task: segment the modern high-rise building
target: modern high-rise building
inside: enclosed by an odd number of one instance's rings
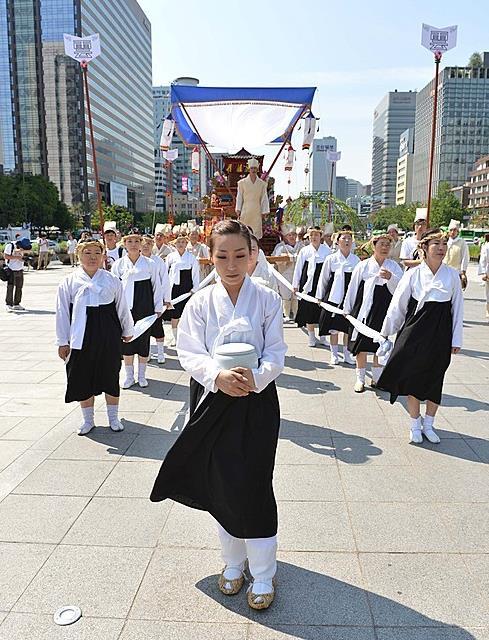
[[[314,138],[310,153],[309,191],[313,192],[329,192],[331,188],[331,176],[332,178],[332,187],[333,195],[336,195],[336,164],[333,170],[333,163],[327,160],[327,151],[337,151],[337,138],[330,136],[317,139]],[[331,175],[332,170],[334,175]]]
[[[64,54],[63,33],[82,36],[100,33],[102,54],[90,63],[88,73],[100,186],[104,200],[108,203],[125,205],[134,212],[153,211],[154,201],[153,119],[151,48],[151,25],[135,0],[0,0],[0,166],[5,173],[43,174],[57,185],[62,199],[68,204],[83,203],[88,207],[88,198],[95,198],[96,188],[93,167],[93,156],[85,113],[80,65]]]
[[[433,171],[432,191],[435,196],[440,182],[447,182],[453,187],[460,186],[466,182],[476,160],[489,152],[489,52],[484,52],[482,67],[446,67],[439,74],[437,119],[437,127]],[[428,197],[429,163],[433,106],[434,79],[419,92],[417,97],[415,130],[416,136],[413,175],[413,200],[426,202]]]
[[[348,197],[348,179],[343,176],[336,176],[336,197],[341,201],[345,202]]]
[[[414,129],[408,129],[401,134],[399,142],[399,157],[397,161],[396,190],[396,205],[408,204],[412,202],[413,159],[414,149]]]
[[[385,95],[374,111],[373,130],[372,175],[372,211],[388,206],[395,205],[396,197],[396,185],[397,163],[399,152],[399,138],[402,132],[414,126],[416,103],[416,92],[412,91],[401,92],[396,90]]]

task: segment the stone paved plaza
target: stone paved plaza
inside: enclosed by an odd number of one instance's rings
[[[210,516],[169,502],[151,504],[147,497],[162,459],[184,425],[189,378],[180,368],[172,350],[165,366],[150,365],[148,389],[122,391],[121,412],[126,431],[120,434],[109,431],[102,400],[97,400],[96,429],[84,438],[73,433],[81,418],[77,405],[64,405],[64,370],[54,345],[54,302],[57,283],[70,268],[54,265],[46,272],[26,273],[24,302],[30,313],[6,314],[3,305],[5,287],[1,286],[0,339],[2,366],[0,373],[0,640],[273,640],[293,638],[308,640],[489,640],[489,326],[484,319],[483,292],[471,268],[472,281],[466,294],[465,344],[462,355],[455,356],[446,379],[445,394],[437,421],[442,445],[408,445],[408,417],[401,403],[390,406],[384,393],[353,394],[353,367],[329,367],[326,349],[306,347],[306,336],[296,328],[285,328],[289,348],[285,371],[278,381],[283,415],[275,479],[280,521],[278,597],[269,611],[253,613],[246,604],[244,592],[234,597],[221,596],[216,584],[221,565],[216,534]],[[81,620],[71,627],[56,627],[53,622],[53,611],[65,604],[76,604],[84,611]]]

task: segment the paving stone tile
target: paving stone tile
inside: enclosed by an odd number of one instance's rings
[[[231,599],[220,592],[217,585],[217,577],[222,568],[222,561],[217,550],[206,550],[172,549],[160,547],[155,551],[131,609],[131,618],[151,620],[184,620],[190,622],[203,622],[219,624],[228,623],[243,623],[243,617],[248,617],[249,608],[244,598],[235,598]],[[156,602],[164,603],[162,607],[154,606]]]
[[[73,546],[62,545],[56,549],[16,604],[13,610],[17,612],[51,614],[60,606],[67,603],[73,603],[80,607],[85,617],[124,618],[128,613],[152,553],[152,549]]]
[[[489,503],[489,493],[488,470],[487,465],[481,464],[477,465],[472,465],[468,468],[441,466],[436,469],[436,473],[428,468],[419,468],[417,474],[421,482],[425,483],[434,500],[438,502],[463,503]]]
[[[29,398],[24,396],[22,399],[9,399],[6,403],[0,404],[0,421],[3,417],[16,416],[32,417],[34,418],[40,415],[44,417],[57,417],[62,418],[68,414],[73,410],[70,406],[65,404],[63,400],[52,398]]]
[[[355,551],[355,545],[346,507],[344,504],[339,503],[279,502],[279,549],[286,551]]]
[[[373,627],[334,626],[278,625],[272,627],[269,623],[251,625],[248,638],[251,640],[290,640],[294,639],[309,640],[376,640]]]
[[[14,543],[0,543],[0,610],[8,611],[12,608],[16,601],[30,583],[38,571],[54,549],[53,545],[30,544]]]
[[[217,524],[213,517],[206,512],[192,509],[178,503],[174,502],[159,538],[158,545],[165,547],[182,547],[196,549],[219,549],[220,547],[217,530]]]
[[[424,627],[446,625],[455,625],[463,627],[489,627],[489,610],[487,606],[487,593],[483,593],[478,583],[467,573],[462,556],[455,554],[370,554],[360,554],[360,560],[368,587],[370,604],[375,624],[381,626],[406,627]]]
[[[279,440],[277,450],[276,465],[314,465],[325,464],[334,466],[336,461],[330,435],[323,429],[322,437],[318,438],[314,437],[310,438],[306,437],[295,437],[291,435],[289,440],[282,432]],[[321,443],[316,441],[321,439]]]
[[[332,431],[332,436],[335,452],[335,456],[339,463],[343,465],[350,465],[354,466],[358,465],[379,466],[394,466],[411,465],[405,451],[406,446],[404,442],[397,438],[389,438],[373,437],[369,438],[357,436],[336,435]]]
[[[61,460],[50,459],[43,462],[15,489],[14,493],[21,494],[33,494],[76,496],[90,496],[94,495],[114,467],[116,463],[107,461]]]
[[[489,551],[489,504],[442,504],[438,506],[438,511],[441,515],[444,528],[455,542],[457,550],[463,553],[472,553],[476,552],[485,553]]]
[[[96,495],[106,497],[122,497],[149,498],[153,486],[158,473],[161,466],[161,462],[148,460],[140,461],[132,461],[126,462],[122,460],[115,466],[98,491]]]
[[[410,466],[389,467],[371,466],[356,466],[340,465],[340,472],[343,484],[348,501],[355,502],[434,502],[429,483],[422,481]]]
[[[364,503],[354,502],[349,505],[352,526],[359,551],[372,552],[384,551],[401,553],[420,552],[453,552],[458,550],[458,546],[441,520],[438,505],[403,503]]]
[[[54,451],[50,454],[50,458],[55,459],[78,460],[104,460],[117,462],[130,446],[137,436],[136,434],[120,432],[113,432],[108,428],[101,428],[97,427],[86,436],[80,436],[73,434],[69,437]]]
[[[16,440],[37,441],[45,435],[59,422],[59,418],[46,418],[40,417],[34,418],[24,418],[3,437],[8,440]]]
[[[342,502],[344,498],[337,467],[331,465],[327,467],[316,465],[280,465],[275,468],[273,484],[276,499],[280,501],[294,500],[316,502]]]
[[[248,624],[244,622],[240,624],[221,624],[217,626],[211,623],[187,622],[173,622],[165,621],[164,625],[160,621],[146,620],[133,620],[129,619],[126,624],[119,640],[224,640],[247,640],[247,634]]]
[[[147,435],[152,428],[148,427],[132,442],[128,449],[124,452],[123,457],[125,461],[133,460],[131,461],[152,460],[161,461],[165,458],[167,453],[176,440],[176,436],[165,431],[161,431],[156,435]]]
[[[89,499],[80,497],[53,496],[9,495],[0,503],[0,541],[17,542],[58,543],[88,503]]]
[[[400,629],[376,627],[377,636],[378,640],[487,640],[489,637],[489,629],[473,629],[449,626],[434,628],[410,628]]]
[[[442,441],[437,445],[424,441],[422,446],[411,446],[407,447],[407,455],[414,466],[422,465],[428,467],[432,467],[442,465],[449,465],[452,469],[456,463],[458,467],[470,469],[473,465],[481,464],[483,461],[476,451],[465,441],[461,438],[453,439],[446,439],[444,430],[436,429]]]
[[[96,497],[89,504],[63,539],[62,543],[75,545],[82,542],[87,545],[112,545],[116,542],[119,547],[151,547],[156,546],[159,535],[164,525],[171,506],[168,501],[156,504],[151,502],[146,498],[116,498]]]
[[[467,444],[477,455],[484,463],[489,464],[489,439],[470,437],[464,439]],[[489,435],[489,427],[487,430]]]
[[[124,426],[124,433],[131,433],[138,434],[143,431],[146,424],[152,414],[151,412],[119,411],[118,416]],[[102,410],[95,412],[95,424],[99,427],[108,427],[109,425],[107,414],[104,406]]]
[[[25,452],[0,473],[0,502],[40,464],[45,460],[49,453],[44,451],[36,451],[31,448]]]
[[[2,440],[0,444],[0,472],[7,467],[19,457],[31,446],[32,442],[26,441],[6,440]]]
[[[24,417],[12,415],[14,416],[3,416],[0,420],[0,438],[4,438],[2,437],[9,432],[9,431],[23,420]],[[7,400],[5,398],[5,403]],[[1,399],[0,402],[1,405]]]
[[[54,623],[52,615],[42,615],[18,613],[10,613],[4,623],[0,628],[0,640],[118,640],[124,621],[120,620],[104,618],[91,618],[84,616],[75,624],[70,626],[58,626]]]

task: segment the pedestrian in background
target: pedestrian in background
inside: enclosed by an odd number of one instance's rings
[[[25,311],[24,307],[21,306],[22,294],[24,279],[23,269],[24,265],[24,252],[18,241],[6,243],[4,250],[4,256],[6,264],[11,271],[10,278],[7,284],[6,301],[6,308],[7,312],[18,311]],[[16,238],[20,238],[19,234],[17,234]]]
[[[73,235],[68,233],[67,247],[67,251],[70,261],[71,267],[76,267],[77,263],[76,248],[78,243],[76,239],[74,239]]]
[[[49,243],[47,238],[45,234],[40,234],[38,241],[38,246],[39,250],[37,270],[43,269],[47,269],[48,264],[49,260]]]

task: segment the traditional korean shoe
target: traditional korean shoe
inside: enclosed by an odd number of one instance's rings
[[[308,346],[311,347],[315,347],[317,341],[315,336],[313,335],[308,335]]]
[[[422,432],[422,433],[428,440],[430,442],[434,444],[439,444],[440,442],[440,438],[436,432],[434,431],[433,427],[423,427]]]
[[[322,345],[327,347],[328,346],[327,337],[328,336],[320,336],[320,342]]]
[[[244,583],[245,577],[245,572],[239,567],[228,567],[226,566],[221,573],[218,580],[218,586],[221,592],[226,595],[235,595],[240,591]]]
[[[273,601],[275,596],[275,588],[276,582],[273,578],[272,584],[261,582],[252,582],[248,588],[247,593],[247,598],[250,608],[257,610],[261,610],[269,608]],[[255,588],[258,592],[254,592]]]
[[[331,353],[330,359],[330,363],[331,365],[335,365],[339,364],[339,357],[333,353]]]
[[[144,377],[139,377],[138,382],[139,387],[144,388],[148,387],[148,383],[149,384],[146,378]]]
[[[352,355],[348,350],[344,350],[343,356],[344,358],[344,362],[347,364],[351,365],[355,365],[357,363],[356,362]]]
[[[82,436],[87,434],[93,429],[95,425],[92,423],[85,423],[80,427],[79,427],[77,431],[77,435]]]
[[[357,393],[363,393],[365,389],[365,385],[361,380],[357,379],[355,384],[354,387],[354,391]]]
[[[165,364],[166,360],[166,356],[164,352],[163,354],[158,354],[157,356],[157,360],[158,364]]]
[[[114,420],[109,423],[110,429],[115,432],[119,432],[124,430],[124,426],[121,421],[119,419],[115,420]]]

